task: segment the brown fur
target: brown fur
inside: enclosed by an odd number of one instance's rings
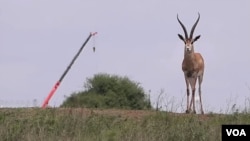
[[[193,54],[189,54],[185,55],[182,63],[182,68],[183,72],[191,73],[193,74],[195,72],[200,73],[198,72],[203,72],[204,70],[204,62],[203,58],[200,53],[191,53]]]

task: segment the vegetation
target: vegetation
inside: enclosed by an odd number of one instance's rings
[[[142,87],[139,86],[139,83],[133,81],[126,77],[121,77],[116,75],[102,74],[97,74],[92,78],[88,78],[85,84],[84,85],[85,91],[74,93],[68,98],[65,101],[61,106],[62,107],[76,107],[99,108],[109,108],[130,109],[150,109],[151,107],[149,97],[147,97]]]
[[[249,109],[245,109],[241,113],[233,104],[232,109],[232,114],[215,114],[211,113],[206,115],[184,114],[159,111],[158,107],[153,111],[150,102],[143,89],[135,82],[130,80],[126,77],[113,76],[106,74],[96,74],[93,78],[89,78],[84,85],[85,91],[72,94],[62,105],[61,108],[49,108],[45,109],[35,108],[0,108],[0,133],[1,141],[52,141],[58,140],[63,141],[151,141],[216,141],[221,140],[221,124],[243,124],[250,123],[250,118]]]
[[[243,114],[221,115],[216,114],[200,115],[177,114],[164,112],[144,110],[103,110],[79,108],[55,108],[47,109],[31,108],[23,109],[0,109],[0,133],[2,141],[32,141],[36,140],[45,141],[53,141],[57,140],[64,141],[78,141],[82,140],[87,141],[135,141],[177,141],[216,141],[221,139],[221,124],[239,124],[250,123],[250,114]]]

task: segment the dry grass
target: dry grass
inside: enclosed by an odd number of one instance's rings
[[[57,140],[64,141],[72,141],[77,140],[94,141],[98,140],[103,141],[127,141],[131,140],[142,141],[158,141],[173,140],[184,141],[188,140],[197,141],[209,141],[220,140],[221,124],[243,124],[250,123],[250,114],[238,114],[226,115],[220,114],[192,115],[176,113],[154,111],[142,110],[126,110],[108,109],[104,110],[100,109],[72,108],[52,108],[48,109],[32,108],[18,108],[16,109],[0,109],[0,130],[1,140],[6,141],[14,141],[18,140],[31,141],[37,140],[44,141],[42,140],[51,141]]]

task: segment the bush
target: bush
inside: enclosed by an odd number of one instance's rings
[[[99,108],[109,108],[130,109],[148,109],[152,108],[150,102],[149,98],[146,95],[142,87],[138,83],[131,80],[127,77],[121,77],[116,75],[102,74],[97,74],[92,78],[87,78],[87,79],[84,85],[85,90],[80,92],[74,93],[68,98],[64,101],[61,107],[76,107]]]

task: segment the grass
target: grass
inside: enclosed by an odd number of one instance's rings
[[[108,110],[94,109],[74,109],[52,108],[48,109],[32,108],[19,108],[15,109],[0,109],[0,136],[2,141],[51,141],[59,140],[63,141],[141,141],[214,141],[221,140],[221,124],[245,124],[250,123],[250,114],[246,114],[240,113],[228,115],[218,114],[196,115],[192,115],[172,113],[156,111],[116,110],[112,109]]]

